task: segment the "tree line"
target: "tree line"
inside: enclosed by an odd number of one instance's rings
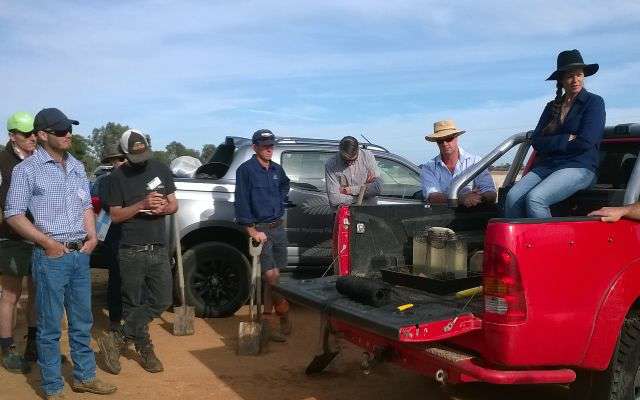
[[[124,132],[130,128],[126,125],[112,122],[108,122],[106,125],[94,129],[89,137],[76,134],[72,134],[72,146],[69,152],[79,160],[83,162],[88,174],[91,174],[100,163],[100,160],[104,157],[106,149],[110,144],[117,143]],[[181,156],[191,156],[200,159],[204,164],[208,161],[214,153],[216,146],[212,144],[205,144],[200,150],[189,148],[177,141],[173,141],[165,146],[165,150],[152,150],[154,158],[168,165],[174,159]],[[3,144],[0,144],[0,152],[4,148]],[[146,139],[152,144],[149,135]]]

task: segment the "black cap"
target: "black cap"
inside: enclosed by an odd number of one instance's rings
[[[260,129],[253,133],[252,139],[252,143],[256,145],[275,145],[275,136],[270,130],[266,129]]]
[[[34,131],[44,131],[48,130],[61,131],[69,128],[73,125],[79,125],[78,121],[69,119],[63,112],[56,108],[45,108],[37,113],[34,119]]]
[[[341,139],[339,146],[340,154],[343,159],[347,161],[351,161],[356,160],[358,156],[359,146],[358,140],[354,137],[350,136],[346,136]]]
[[[136,129],[129,129],[123,133],[120,139],[120,148],[124,153],[126,158],[133,164],[140,164],[145,162],[151,158],[151,153],[149,144],[144,133]]]

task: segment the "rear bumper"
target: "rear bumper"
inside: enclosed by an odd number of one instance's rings
[[[377,335],[371,333],[336,319],[330,319],[333,329],[341,337],[373,354],[381,353],[386,355],[386,360],[397,364],[405,368],[427,376],[438,377],[448,383],[484,382],[494,384],[565,384],[573,382],[577,376],[574,371],[566,368],[517,370],[499,369],[485,365],[482,360],[474,355],[442,346],[435,343],[424,345],[404,343]]]

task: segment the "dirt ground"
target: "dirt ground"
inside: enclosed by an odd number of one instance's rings
[[[224,319],[197,319],[195,336],[175,337],[170,333],[173,314],[167,313],[153,323],[150,330],[159,358],[164,362],[165,372],[150,375],[139,366],[132,350],[122,360],[122,373],[115,376],[98,369],[98,377],[118,385],[117,393],[104,398],[115,399],[214,399],[263,400],[416,399],[453,399],[468,400],[491,399],[566,399],[567,391],[563,386],[537,386],[503,387],[481,384],[465,385],[452,388],[441,388],[430,379],[389,364],[380,365],[368,375],[364,375],[359,368],[361,351],[347,343],[343,343],[343,352],[322,375],[308,378],[304,373],[305,366],[311,359],[318,342],[317,332],[319,325],[318,314],[296,306],[292,311],[294,316],[294,332],[287,344],[270,344],[268,352],[258,357],[239,357],[235,353],[238,322],[248,319],[247,309],[243,309],[235,317]],[[10,374],[0,367],[0,399],[39,399],[39,372],[36,368],[27,376]],[[106,271],[96,270],[94,274],[94,313],[95,319],[94,336],[104,328],[107,322],[105,307]],[[97,395],[73,393],[67,384],[65,391],[68,399],[98,399]],[[18,348],[23,349],[24,320],[21,312],[18,321]],[[62,351],[70,360],[68,341],[65,331],[61,340]],[[71,362],[63,364],[63,373],[67,382],[71,379]],[[94,350],[99,351],[94,341]]]

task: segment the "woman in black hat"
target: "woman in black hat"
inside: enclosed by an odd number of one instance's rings
[[[589,187],[595,180],[598,163],[598,149],[603,136],[605,121],[605,106],[602,98],[584,89],[584,78],[597,72],[599,64],[585,64],[579,51],[574,49],[561,52],[558,56],[556,70],[546,80],[556,80],[556,98],[547,104],[532,135],[532,144],[536,154],[532,169],[513,186],[507,195],[504,212],[506,218],[551,218],[549,206],[567,198],[579,190]]]

